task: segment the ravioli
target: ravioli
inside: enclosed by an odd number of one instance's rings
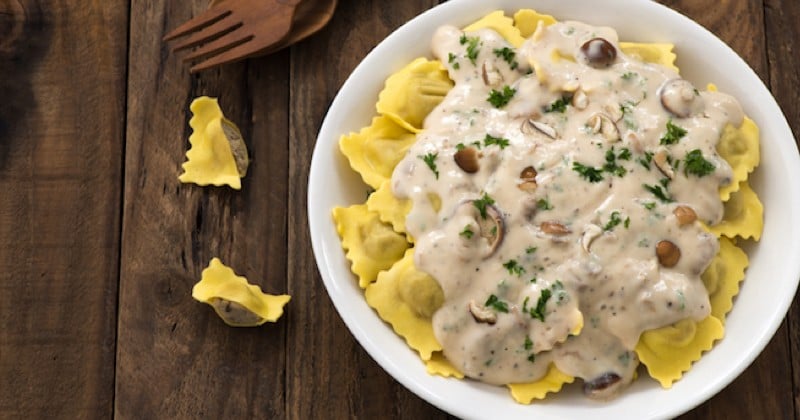
[[[718,236],[724,236],[731,238],[740,237],[744,239],[750,239],[759,240],[763,227],[763,206],[755,193],[746,181],[742,181],[737,191],[732,193],[727,202],[725,202],[723,219],[719,224],[709,227],[710,231]]]
[[[378,113],[390,118],[407,130],[416,133],[421,131],[425,117],[440,103],[453,85],[444,66],[438,61],[431,61],[424,58],[418,58],[386,80],[385,87],[380,93],[376,108]]]
[[[189,138],[190,148],[186,153],[187,160],[182,166],[185,172],[179,176],[179,180],[184,183],[194,183],[202,186],[207,185],[213,185],[218,186],[227,185],[236,190],[241,189],[241,178],[245,176],[249,164],[249,160],[246,147],[238,128],[231,121],[225,119],[216,99],[203,96],[194,100],[190,106],[193,115],[189,123],[193,131]]]
[[[514,25],[519,31],[519,33],[522,37],[527,38],[533,34],[537,28],[540,22],[546,26],[556,23],[556,21],[551,15],[541,14],[531,9],[521,9],[514,14]]]
[[[703,274],[702,279],[708,292],[711,306],[711,315],[717,318],[724,324],[725,317],[733,305],[733,298],[738,294],[740,282],[744,279],[745,271],[749,263],[747,254],[743,250],[736,246],[732,240],[725,237],[720,237],[720,251]]]
[[[497,32],[507,41],[516,48],[520,47],[525,40],[520,33],[520,30],[514,24],[514,19],[505,16],[502,11],[496,11],[487,15],[481,19],[463,28],[463,31],[467,32],[476,31],[482,29],[491,29]]]
[[[395,197],[391,191],[391,182],[385,181],[377,190],[370,195],[366,203],[369,210],[378,213],[381,221],[391,224],[393,228],[396,232],[405,234],[410,243],[414,241],[407,232],[405,225],[407,216],[411,209],[412,204],[410,200],[401,200]]]
[[[246,278],[237,276],[231,268],[226,266],[217,258],[213,258],[207,268],[203,270],[201,280],[193,287],[192,297],[201,302],[209,304],[226,324],[237,327],[261,325],[266,322],[276,322],[283,313],[283,308],[290,300],[290,295],[272,295],[266,294],[256,285],[249,284]]]
[[[548,393],[552,393],[560,391],[564,384],[568,384],[574,382],[574,377],[568,375],[558,370],[554,364],[551,364],[546,375],[542,378],[535,382],[519,384],[511,384],[507,385],[515,401],[522,404],[529,404],[536,399],[544,399]]]
[[[459,379],[463,379],[464,375],[450,363],[447,359],[441,352],[438,351],[433,353],[430,359],[425,362],[427,374],[447,377],[453,377]]]
[[[347,158],[352,169],[360,174],[365,183],[376,190],[386,181],[390,179],[394,168],[415,140],[415,135],[399,125],[390,118],[381,116],[373,118],[371,125],[362,129],[357,133],[353,133],[341,137],[339,144],[342,154]]]

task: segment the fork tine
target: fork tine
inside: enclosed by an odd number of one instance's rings
[[[219,20],[231,14],[231,11],[225,8],[221,7],[207,10],[207,11],[187,21],[167,34],[161,39],[164,41],[168,41],[214,23]]]
[[[249,42],[244,42],[205,60],[197,64],[190,68],[190,73],[195,73],[219,65],[246,59],[250,55],[264,48],[262,47],[254,46],[255,43]]]
[[[238,46],[253,39],[253,35],[251,34],[241,33],[244,31],[232,31],[210,42],[203,45],[199,48],[183,58],[184,62],[193,60],[207,56],[220,54],[226,50],[237,47]]]
[[[242,22],[237,22],[231,19],[223,19],[219,21],[182,39],[174,44],[172,50],[174,52],[193,47],[202,43],[210,42],[210,41],[235,31],[242,26]]]

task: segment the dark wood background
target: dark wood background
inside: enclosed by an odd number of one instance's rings
[[[306,185],[312,149],[325,112],[345,78],[370,49],[402,23],[439,2],[435,0],[342,0],[328,28],[291,49],[193,76],[160,40],[165,32],[205,9],[209,0],[0,0],[0,418],[293,418],[443,418],[447,416],[397,384],[358,346],[336,313],[322,285],[312,256],[306,216]],[[799,129],[800,3],[794,0],[660,0],[709,28],[746,59],[774,93],[797,135]],[[800,382],[800,313],[796,299],[788,317],[766,350],[740,378],[711,400],[685,415],[685,419],[800,418],[797,386]],[[187,144],[190,100],[204,94],[220,97],[227,116],[240,125],[254,160],[240,192],[177,183]],[[277,323],[253,330],[226,327],[209,308],[190,299],[190,290],[211,258],[217,256],[269,292],[292,294],[286,315]]]

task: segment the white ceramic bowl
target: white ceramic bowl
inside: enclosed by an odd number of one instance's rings
[[[616,418],[669,418],[692,409],[725,387],[751,363],[769,341],[785,315],[795,293],[800,275],[800,217],[800,189],[790,186],[800,180],[800,158],[791,132],[781,111],[762,81],[734,51],[694,21],[651,1],[607,0],[598,3],[579,0],[452,0],[418,16],[387,37],[356,68],[335,98],[319,133],[311,165],[308,196],[309,225],[316,260],[329,295],[349,329],[370,355],[392,376],[417,395],[444,410],[463,418]],[[726,323],[726,336],[669,390],[661,389],[653,379],[640,378],[617,399],[604,404],[584,399],[577,386],[529,406],[515,403],[506,389],[466,380],[447,379],[428,375],[421,360],[366,303],[345,258],[330,214],[333,207],[363,202],[366,188],[338,150],[338,137],[367,125],[375,113],[375,103],[386,77],[418,56],[430,56],[429,43],[434,30],[442,24],[466,25],[493,10],[502,9],[509,14],[521,8],[533,8],[562,20],[576,20],[616,28],[622,40],[646,42],[670,42],[675,44],[681,74],[699,87],[713,81],[721,91],[735,95],[761,130],[761,164],[750,180],[765,206],[765,225],[761,243],[746,246],[751,262],[740,293]]]

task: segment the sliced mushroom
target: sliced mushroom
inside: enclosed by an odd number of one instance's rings
[[[571,101],[572,106],[579,110],[585,109],[588,105],[589,101],[588,97],[585,92],[581,89],[577,89],[574,94]]]
[[[475,321],[479,323],[486,323],[492,325],[496,323],[497,318],[495,313],[491,310],[483,306],[476,304],[474,300],[471,300],[468,305],[468,309]]]
[[[486,205],[485,210],[486,218],[481,216],[473,201],[469,200],[462,203],[459,208],[464,208],[468,209],[470,213],[474,214],[475,220],[479,228],[479,238],[484,239],[487,245],[482,257],[487,258],[494,254],[503,241],[504,235],[504,220],[502,214],[496,206],[492,205]]]
[[[584,394],[593,399],[607,399],[613,396],[621,389],[622,383],[621,378],[618,374],[611,372],[607,372],[589,381],[584,382],[583,389]]]
[[[599,112],[592,115],[587,122],[588,125],[594,134],[600,133],[607,141],[616,141],[620,139],[620,134],[616,125],[610,116],[604,113],[599,113]]]
[[[617,122],[621,120],[624,116],[622,110],[618,104],[614,104],[608,103],[603,108],[606,113],[611,119],[612,121]]]
[[[557,139],[558,135],[555,129],[551,126],[533,119],[528,119],[522,122],[521,128],[521,132],[528,135],[536,133],[541,133],[552,139]]]
[[[217,313],[228,323],[239,325],[253,325],[257,324],[263,320],[260,316],[251,311],[247,308],[239,303],[221,298],[215,298],[209,303],[215,308]]]
[[[632,149],[637,153],[641,153],[644,151],[644,147],[640,138],[636,133],[632,131],[628,131],[625,136],[625,140]]]
[[[454,155],[454,159],[457,165],[464,171],[468,173],[474,173],[478,171],[480,167],[478,159],[478,154],[477,150],[473,147],[464,147],[456,152]]]
[[[595,68],[603,68],[608,67],[616,61],[617,53],[616,48],[607,40],[603,38],[597,37],[587,41],[580,47],[580,51],[588,65]]]
[[[695,87],[688,81],[684,79],[672,79],[665,82],[659,89],[659,93],[662,106],[669,112],[677,117],[684,118],[700,112],[704,109],[704,101]]]
[[[535,178],[537,173],[534,167],[528,166],[521,171],[520,176],[520,183],[516,186],[520,189],[527,192],[531,192],[535,191],[538,185]]]
[[[484,61],[482,68],[482,77],[485,85],[492,87],[497,86],[504,81],[502,74],[495,66],[492,61]]]
[[[590,253],[590,248],[593,241],[602,234],[603,231],[601,227],[594,224],[590,224],[586,226],[581,239],[581,245],[585,252]]]
[[[560,222],[550,221],[545,221],[540,224],[540,229],[545,233],[556,236],[562,236],[571,233],[571,230],[570,230]]]
[[[674,179],[674,171],[667,159],[667,153],[665,149],[660,149],[654,154],[653,159],[654,163],[661,173],[670,179]]]
[[[656,255],[660,264],[665,267],[668,268],[674,267],[678,262],[680,260],[681,254],[680,248],[672,242],[667,240],[662,240],[656,244]]]
[[[691,207],[683,205],[678,205],[673,211],[673,213],[676,217],[679,226],[683,226],[692,223],[697,220],[697,216],[695,212]]]
[[[232,154],[240,177],[245,177],[249,164],[249,158],[247,148],[239,129],[231,122],[223,118],[221,122],[221,127],[224,134],[229,143]]]

